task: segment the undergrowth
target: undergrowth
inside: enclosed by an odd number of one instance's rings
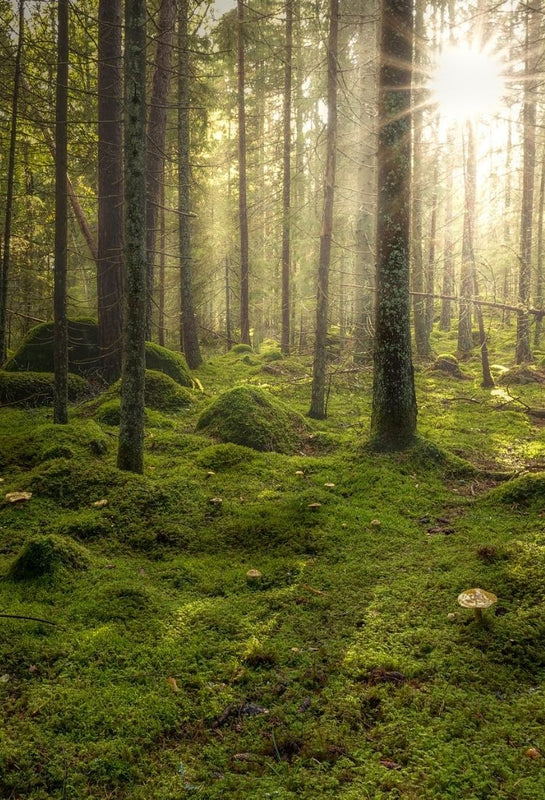
[[[262,355],[246,349],[213,358],[195,374],[204,388],[182,410],[147,410],[145,475],[130,475],[115,468],[116,419],[89,419],[84,407],[72,411],[69,426],[52,426],[48,409],[1,409],[0,614],[0,652],[0,796],[8,798],[122,798],[295,799],[534,800],[545,795],[545,621],[544,433],[524,408],[540,406],[539,385],[485,390],[479,387],[478,361],[463,364],[474,380],[462,382],[417,364],[420,439],[412,451],[383,456],[367,451],[371,374],[333,368],[326,421],[306,423],[282,454],[224,441],[195,426],[199,417],[224,390],[247,385],[289,407],[296,420],[308,410],[310,366],[303,358],[284,359],[271,344]],[[460,592],[477,585],[499,597],[480,625],[456,601]],[[453,344],[445,336],[436,341],[437,352],[450,352]],[[25,499],[10,501],[12,492],[27,492]]]

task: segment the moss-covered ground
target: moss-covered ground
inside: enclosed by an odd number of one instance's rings
[[[115,469],[116,428],[74,407],[68,427],[51,426],[51,409],[1,409],[0,613],[35,619],[0,617],[0,798],[175,800],[186,797],[232,800],[298,799],[535,800],[545,797],[545,479],[544,421],[525,412],[545,405],[544,388],[538,382],[481,390],[478,358],[462,364],[473,380],[460,381],[417,364],[420,441],[412,452],[382,456],[364,449],[369,427],[371,371],[335,364],[329,389],[327,421],[310,423],[295,453],[260,452],[239,443],[219,442],[195,427],[199,416],[219,394],[238,385],[259,386],[302,415],[309,409],[309,362],[244,352],[212,357],[195,375],[204,391],[192,390],[193,403],[176,411],[147,414],[145,476],[128,475]],[[482,626],[456,602],[459,593],[476,585],[495,594],[499,602],[485,612]],[[502,342],[513,334],[499,331],[491,346],[497,371],[512,365]],[[437,353],[453,352],[453,341],[439,336],[434,344]],[[17,490],[33,495],[14,503],[2,498]],[[250,568],[262,572],[258,580],[246,578]]]

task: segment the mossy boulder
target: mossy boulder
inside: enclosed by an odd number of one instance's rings
[[[462,371],[459,365],[458,359],[453,354],[439,354],[437,357],[431,368],[433,371],[437,371],[454,378],[461,380],[472,380],[471,376]]]
[[[197,423],[197,430],[201,430],[223,442],[229,442],[261,451],[273,451],[290,454],[300,446],[302,434],[306,427],[304,418],[292,411],[283,403],[264,390],[256,387],[240,386],[221,394],[200,416]]]
[[[10,567],[8,576],[15,580],[27,580],[47,576],[51,576],[60,569],[71,570],[84,570],[89,566],[90,560],[89,555],[85,548],[76,542],[56,535],[52,534],[34,537],[27,542]]]
[[[193,399],[189,391],[163,372],[154,370],[146,370],[145,377],[145,407],[158,411],[172,413],[188,407],[192,404]],[[121,381],[116,381],[101,397],[101,401],[97,413],[97,419],[106,424],[115,425],[119,424]]]
[[[145,350],[146,352],[146,369],[162,372],[167,375],[180,385],[185,387],[192,388],[193,382],[191,375],[184,356],[176,352],[151,342],[146,342]]]
[[[29,408],[52,405],[54,401],[55,381],[53,372],[16,372],[0,371],[0,404]],[[85,397],[90,391],[88,382],[78,375],[68,374],[68,402],[75,402]]]
[[[4,369],[10,372],[54,372],[54,322],[48,322],[36,326],[30,330],[17,350],[5,365]],[[68,320],[68,367],[70,372],[82,376],[88,376],[100,372],[100,366],[98,340],[98,327],[95,321],[85,319]]]
[[[254,353],[253,349],[249,344],[240,343],[235,345],[231,348],[230,353],[237,355],[249,353]]]
[[[501,374],[497,382],[503,385],[520,385],[536,383],[541,384],[545,383],[545,371],[536,368],[526,364],[521,364],[511,368]]]
[[[17,350],[5,365],[4,369],[9,372],[54,372],[54,323],[48,321],[31,329]],[[97,323],[88,319],[68,320],[68,350],[69,372],[86,377],[100,375],[101,369]],[[186,361],[182,355],[154,343],[147,342],[145,350],[146,368],[165,373],[182,386],[192,387],[193,383]]]

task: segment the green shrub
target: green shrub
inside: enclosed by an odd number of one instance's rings
[[[306,427],[303,417],[291,411],[288,407],[265,391],[256,387],[242,386],[223,393],[202,413],[197,422],[197,429],[204,431],[224,442],[229,442],[262,451],[273,451],[285,453],[293,452],[300,445],[300,435]]]
[[[71,570],[82,570],[87,568],[90,561],[87,551],[77,543],[55,535],[46,535],[29,539],[10,567],[9,576],[16,580],[23,580],[52,575],[60,568],[67,568]]]
[[[54,372],[54,322],[40,324],[30,330],[18,349],[5,365],[5,369],[10,372],[28,371],[33,372]],[[95,321],[84,319],[68,320],[68,353],[69,371],[78,375],[87,376],[100,372],[100,364],[98,344],[98,327]]]
[[[166,374],[180,385],[191,388],[193,383],[185,358],[179,353],[170,350],[154,343],[146,342],[146,369],[158,371]]]
[[[54,401],[54,387],[55,381],[53,373],[45,372],[12,372],[0,371],[0,403],[6,405],[22,406],[27,408],[52,405]],[[71,403],[79,400],[89,393],[89,385],[85,379],[77,375],[69,374],[68,379],[68,398]]]

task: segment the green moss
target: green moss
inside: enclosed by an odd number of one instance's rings
[[[146,369],[151,370],[158,371],[166,374],[181,386],[191,388],[193,384],[190,372],[184,357],[181,354],[163,347],[155,343],[146,342]]]
[[[236,355],[248,353],[254,353],[253,348],[249,345],[240,343],[233,346],[229,352]]]
[[[241,386],[220,395],[200,416],[197,423],[197,429],[205,431],[224,442],[230,442],[262,451],[293,452],[300,443],[300,435],[306,426],[303,418],[293,412],[284,404],[262,389],[246,386]]]
[[[83,505],[89,505],[93,502],[104,498],[112,488],[128,480],[124,473],[105,464],[77,459],[56,459],[44,463],[34,469],[27,477],[25,482],[36,495],[54,500],[62,507],[77,508]]]
[[[54,535],[45,535],[30,539],[24,546],[20,553],[13,562],[9,570],[9,576],[15,580],[27,580],[47,576],[51,576],[60,569],[65,568],[71,570],[83,570],[89,566],[90,560],[88,553],[81,545],[62,537]]]
[[[54,372],[54,322],[41,324],[31,329],[18,349],[8,361],[5,366],[6,371]],[[85,319],[68,320],[68,349],[69,371],[78,375],[87,376],[97,373],[100,369],[98,350],[98,327],[95,321]]]
[[[528,508],[532,506],[536,506],[543,507],[545,500],[545,472],[527,474],[509,481],[490,491],[486,497],[486,501],[495,504],[499,503],[517,508]]]
[[[23,433],[9,434],[0,437],[0,460],[6,465],[16,465],[27,468],[58,458],[70,459],[77,456],[99,456],[105,454],[108,449],[108,441],[100,427],[93,421],[70,422],[66,425],[44,424],[34,426]]]
[[[250,461],[255,457],[255,451],[251,448],[230,443],[209,446],[205,448],[198,453],[196,460],[198,464],[205,468],[212,470],[219,470],[228,469]]]
[[[0,403],[7,405],[19,406],[28,408],[53,405],[54,400],[55,382],[54,374],[47,372],[16,372],[0,371]],[[70,403],[80,400],[90,393],[89,383],[83,378],[74,374],[68,374],[68,398]]]

